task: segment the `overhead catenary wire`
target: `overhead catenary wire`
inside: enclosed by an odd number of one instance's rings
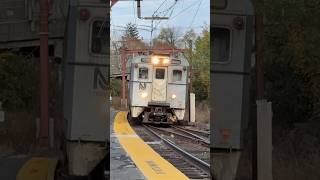
[[[164,0],[156,10],[156,12],[155,10],[152,16],[156,15],[154,14],[157,13],[157,12],[163,5],[167,0]]]
[[[175,5],[177,4],[178,0],[175,0],[174,4],[168,8],[165,15],[164,15],[165,17],[170,10],[171,10],[171,12],[169,16],[169,20],[167,21],[169,21],[173,13]],[[155,25],[155,28],[156,30],[162,21],[160,21]]]
[[[176,14],[172,17],[172,14],[171,14],[169,19],[166,23],[165,25],[168,25],[170,21],[182,14],[184,12],[196,5],[198,4],[198,8],[199,6],[199,1],[196,1],[187,7],[183,9]]]
[[[196,29],[201,28],[199,25],[198,21],[200,14],[204,14],[200,10],[204,8],[204,0],[199,1],[193,0],[184,2],[180,2],[177,0],[160,0],[157,2],[153,2],[155,1],[150,2],[153,7],[152,10],[148,7],[149,12],[151,11],[151,15],[164,17],[169,17],[167,21],[153,19],[153,22],[149,21],[150,24],[142,19],[137,19],[136,8],[135,6],[131,7],[131,11],[130,16],[135,18],[131,22],[137,26],[139,31],[142,30],[142,36],[148,38],[143,38],[146,39],[152,39],[158,34],[162,27],[166,26],[170,27],[171,25],[178,28],[182,28],[182,31],[192,28]],[[184,21],[179,27],[174,24],[178,18],[179,20],[188,15],[187,22]],[[118,34],[123,31],[123,27],[119,28],[115,28],[115,26],[112,26],[113,32],[118,31]],[[199,27],[192,27],[197,24]],[[152,31],[152,36],[150,35]],[[113,17],[113,19],[115,18],[117,17]],[[119,14],[122,16],[124,15]],[[133,10],[133,15],[132,13]],[[151,21],[151,16],[150,19]],[[148,37],[149,33],[149,38]]]
[[[196,2],[192,4],[186,8],[180,11],[172,17],[171,16],[171,20],[175,18],[187,10],[194,6],[198,3],[200,2],[198,1],[196,1]]]
[[[192,25],[195,19],[195,18],[197,15],[199,11],[201,4],[203,0],[200,0],[199,4],[195,13],[189,26],[190,29]]]

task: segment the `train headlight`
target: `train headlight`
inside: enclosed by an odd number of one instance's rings
[[[153,65],[154,64],[159,64],[160,63],[160,59],[156,57],[152,57],[151,61]]]
[[[141,98],[146,98],[148,95],[148,93],[144,92],[143,92],[140,94]]]
[[[176,94],[172,94],[171,98],[174,99],[176,98]]]
[[[165,64],[169,64],[170,60],[166,58],[164,59],[163,59],[162,63]]]

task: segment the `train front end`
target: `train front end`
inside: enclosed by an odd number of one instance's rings
[[[132,61],[131,68],[130,87],[130,111],[129,113],[130,117],[136,121],[146,123],[167,124],[171,124],[175,122],[184,120],[184,116],[186,107],[188,72],[188,62],[183,58],[174,58],[168,55],[153,55],[149,56],[143,56],[135,57]]]

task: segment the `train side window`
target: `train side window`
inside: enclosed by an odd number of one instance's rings
[[[148,79],[148,68],[144,67],[140,68],[139,69],[139,79]]]
[[[182,79],[182,71],[180,70],[173,70],[173,76],[172,81],[174,82],[183,80]]]
[[[165,69],[156,69],[156,79],[164,79],[165,77]]]
[[[213,28],[213,53],[212,51],[213,57],[213,61],[216,62],[225,63],[229,61],[230,59],[230,55],[231,33],[229,29],[225,28]]]
[[[213,9],[225,9],[227,6],[228,0],[216,0],[212,1],[213,5],[212,3]]]
[[[109,47],[108,43],[109,41],[108,37],[109,35],[108,30],[107,23],[101,20],[96,20],[98,21],[94,21],[91,28],[92,28],[91,35],[91,52],[97,54],[101,54],[106,55],[108,51]]]

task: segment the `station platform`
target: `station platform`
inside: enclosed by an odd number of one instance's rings
[[[126,152],[122,147],[114,131],[114,121],[115,117],[118,112],[112,110],[110,116],[111,115],[110,120],[111,118],[110,130],[111,134],[110,135],[110,179],[113,180],[117,180],[121,179],[126,180],[132,179],[137,180],[142,180],[146,179],[145,177],[136,166],[129,156]]]
[[[111,141],[110,164],[111,164],[110,175],[111,179],[124,180],[148,179],[151,180],[186,180],[189,178],[186,176],[156,152],[140,138],[131,127],[127,120],[126,116],[126,112],[120,111],[122,112],[114,112],[114,116],[113,121],[111,124],[112,132],[111,137]]]

